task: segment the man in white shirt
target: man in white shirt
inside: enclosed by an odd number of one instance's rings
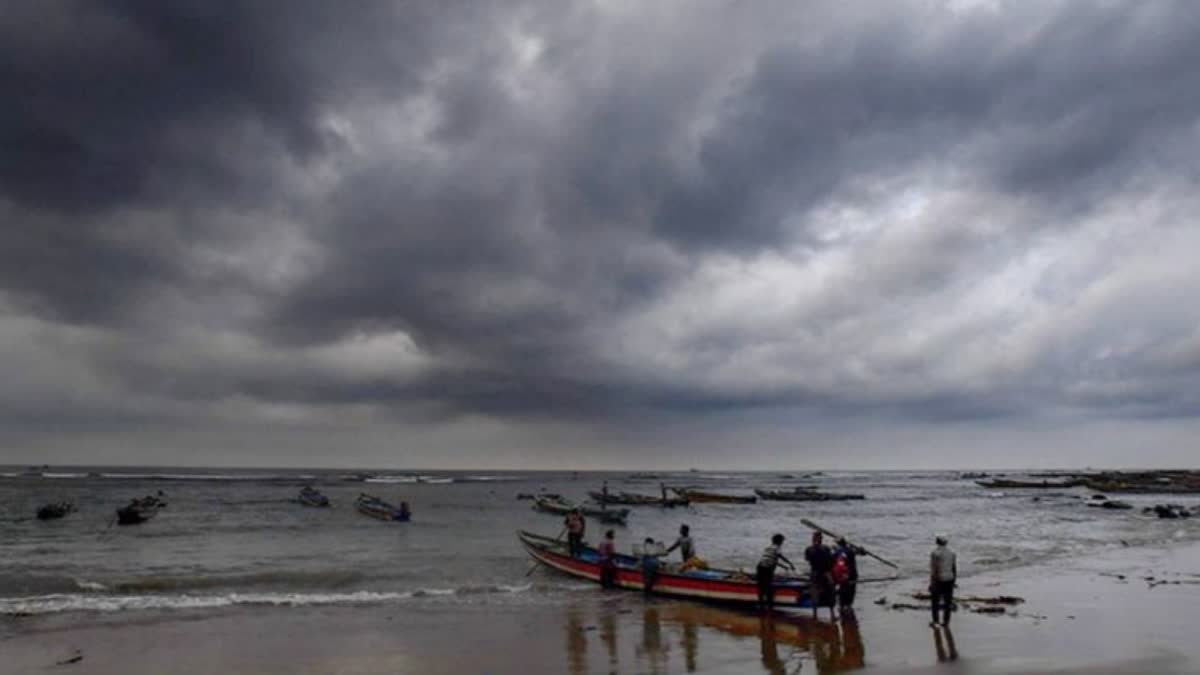
[[[931,625],[937,626],[939,605],[942,609],[942,626],[948,626],[953,605],[953,592],[956,584],[957,574],[957,555],[947,545],[947,538],[943,535],[937,535],[936,540],[936,548],[931,552],[930,563],[930,587],[932,618]]]

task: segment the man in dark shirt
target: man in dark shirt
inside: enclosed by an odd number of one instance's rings
[[[828,606],[830,610],[831,621],[834,617],[834,611],[833,584],[831,574],[833,563],[833,553],[828,547],[824,546],[822,533],[818,531],[813,533],[812,544],[805,550],[805,558],[810,567],[810,598],[812,603],[814,619],[817,615],[819,606]]]
[[[685,563],[695,556],[694,542],[690,536],[690,529],[688,525],[684,524],[680,526],[678,539],[667,549],[667,554],[678,548],[680,550],[681,562]]]

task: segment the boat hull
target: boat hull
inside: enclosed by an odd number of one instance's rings
[[[592,500],[599,503],[629,506],[654,506],[667,507],[688,506],[688,500],[680,497],[663,499],[659,497],[622,492],[605,494],[598,491],[592,491],[588,493]]]
[[[757,496],[752,496],[730,495],[714,493],[710,493],[691,490],[675,490],[681,497],[693,503],[715,503],[738,504],[753,504],[757,502]]]
[[[382,521],[399,522],[408,522],[411,514],[402,512],[400,509],[378,499],[364,499],[360,498],[356,503],[356,509],[362,514]]]
[[[117,511],[117,525],[133,525],[143,523],[151,519],[157,514],[157,510],[152,508],[147,509],[138,507],[125,507]]]
[[[824,493],[812,491],[776,491],[755,489],[755,494],[763,500],[778,501],[816,502],[831,501],[848,501],[865,500],[865,495],[830,493]]]
[[[533,507],[535,510],[556,515],[566,515],[577,508],[586,516],[594,518],[606,523],[619,524],[624,525],[630,509],[601,509],[589,507],[582,507],[541,499],[537,499]]]
[[[664,596],[744,606],[757,606],[757,587],[754,579],[729,577],[733,572],[725,570],[700,570],[688,573],[676,573],[661,569],[652,587],[652,594]],[[599,583],[601,567],[597,551],[586,547],[580,557],[570,557],[560,541],[523,531],[518,536],[527,553],[536,561],[548,567],[577,578]],[[774,586],[776,607],[810,607],[807,583],[804,579],[777,580]],[[618,554],[615,584],[619,589],[643,591],[643,577],[637,558]]]

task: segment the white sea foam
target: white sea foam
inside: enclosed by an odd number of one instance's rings
[[[55,594],[17,598],[0,598],[0,615],[34,615],[67,612],[120,612],[124,611],[210,609],[234,606],[299,606],[382,603],[400,601],[414,598],[495,593],[521,593],[532,587],[527,584],[518,586],[501,585],[444,589],[438,588],[424,588],[414,591],[379,592],[375,591],[361,591],[341,593],[251,593],[159,595],[155,594],[105,595],[90,593]],[[104,586],[93,582],[76,581],[83,588],[85,584],[100,591]]]
[[[396,484],[417,483],[420,478],[416,476],[374,476],[366,479],[364,482],[371,483]]]
[[[52,472],[44,472],[40,475],[44,478],[55,479],[66,479],[83,478],[87,477],[87,473],[74,473]]]

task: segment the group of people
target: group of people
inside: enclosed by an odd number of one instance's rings
[[[819,606],[829,606],[832,617],[835,606],[839,606],[844,610],[852,608],[855,597],[858,578],[857,557],[862,550],[852,545],[844,538],[838,538],[836,547],[825,546],[822,532],[813,532],[811,545],[805,550],[804,555],[810,571],[810,586],[809,593],[815,617]],[[770,545],[765,549],[756,569],[756,577],[759,605],[768,609],[774,605],[774,580],[776,568],[781,567],[789,571],[795,571],[796,567],[781,551],[785,537],[778,533],[772,536]]]
[[[643,589],[646,594],[651,593],[664,557],[677,549],[680,553],[682,569],[703,568],[707,566],[705,562],[696,556],[695,544],[690,534],[690,528],[686,523],[680,526],[678,537],[670,546],[664,546],[650,537],[646,537],[642,543],[639,560],[642,574]],[[617,558],[614,530],[608,529],[596,550],[600,560],[600,582],[606,588],[616,587]],[[579,557],[584,549],[583,539],[586,529],[586,522],[581,512],[575,510],[567,514],[564,523],[568,539],[568,549],[571,557]]]
[[[839,537],[833,547],[825,546],[822,532],[816,531],[803,555],[809,567],[809,594],[815,618],[820,606],[828,606],[832,619],[836,607],[844,611],[853,609],[859,576],[857,561],[862,549]],[[941,626],[949,625],[957,576],[957,558],[944,535],[938,535],[930,559],[930,590],[933,619],[932,625],[937,625],[941,611]],[[680,526],[678,538],[667,548],[650,537],[645,538],[641,547],[640,560],[644,593],[651,594],[661,566],[661,560],[675,550],[679,550],[683,568],[706,568],[704,561],[696,556],[696,549],[687,524]],[[774,607],[775,571],[781,567],[794,573],[796,566],[781,552],[786,537],[778,533],[773,535],[758,562],[755,576],[759,605],[764,608]],[[617,558],[614,530],[608,529],[597,549],[600,561],[600,582],[606,589],[616,586]],[[565,519],[570,555],[578,558],[584,549],[583,539],[586,527],[582,513],[573,510]]]

